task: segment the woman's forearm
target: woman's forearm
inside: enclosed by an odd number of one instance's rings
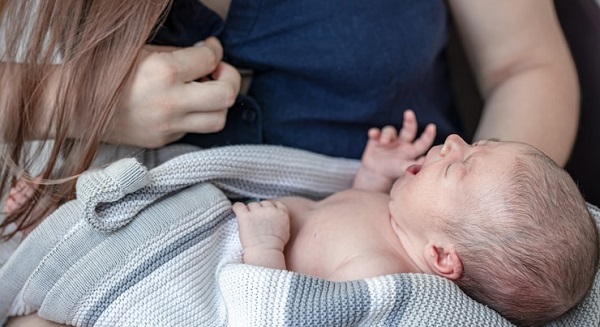
[[[479,139],[493,138],[525,142],[536,146],[562,165],[566,164],[575,139],[579,115],[579,89],[575,68],[567,44],[563,35],[551,0],[526,1],[516,0],[492,1],[449,0],[450,5],[467,54],[473,67],[479,88],[485,100],[484,112],[474,138]]]
[[[474,139],[498,138],[504,140],[513,140],[525,142],[535,146],[552,158],[560,165],[564,166],[569,158],[575,140],[579,115],[579,96],[578,85],[574,70],[552,65],[529,67],[509,77],[493,91],[489,95]]]

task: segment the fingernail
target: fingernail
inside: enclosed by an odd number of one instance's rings
[[[201,47],[205,45],[205,43],[202,39],[202,41],[197,42],[192,46],[197,47]]]

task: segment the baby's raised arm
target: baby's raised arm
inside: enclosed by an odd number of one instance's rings
[[[239,234],[243,249],[243,261],[247,264],[277,269],[286,269],[285,257],[283,253],[284,247],[288,242],[290,235],[290,222],[288,209],[283,203],[276,201],[262,201],[245,204],[240,202],[233,204],[233,210],[237,217],[239,229]]]
[[[435,125],[429,123],[420,137],[416,138],[418,126],[415,114],[412,110],[406,110],[403,119],[403,125],[399,133],[394,126],[386,126],[382,129],[373,128],[368,131],[369,139],[362,157],[361,166],[354,180],[353,188],[384,192],[389,192],[394,181],[405,174],[407,168],[412,165],[421,163],[424,155],[432,145],[436,134]]]

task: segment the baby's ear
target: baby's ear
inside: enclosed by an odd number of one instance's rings
[[[425,260],[428,266],[434,274],[452,280],[457,280],[462,276],[463,270],[463,264],[455,248],[452,244],[446,244],[438,243],[434,241],[430,241],[425,247],[424,252]]]

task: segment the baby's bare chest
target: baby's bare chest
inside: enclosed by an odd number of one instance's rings
[[[347,190],[333,195],[321,201],[316,202],[296,197],[283,198],[279,199],[289,208],[292,228],[299,232],[312,234],[316,236],[325,234],[330,238],[338,235],[342,238],[347,238],[348,233],[352,234],[356,233],[363,234],[375,229],[386,219],[382,217],[388,215],[389,196],[383,194],[353,190]]]
[[[328,274],[349,260],[359,255],[376,255],[385,250],[386,244],[382,235],[386,228],[385,224],[389,224],[388,203],[390,198],[386,195],[352,190],[348,190],[337,194],[318,202],[293,197],[280,199],[288,206],[290,211],[291,229],[291,237],[286,249],[286,261],[289,269],[299,272],[326,278]]]

